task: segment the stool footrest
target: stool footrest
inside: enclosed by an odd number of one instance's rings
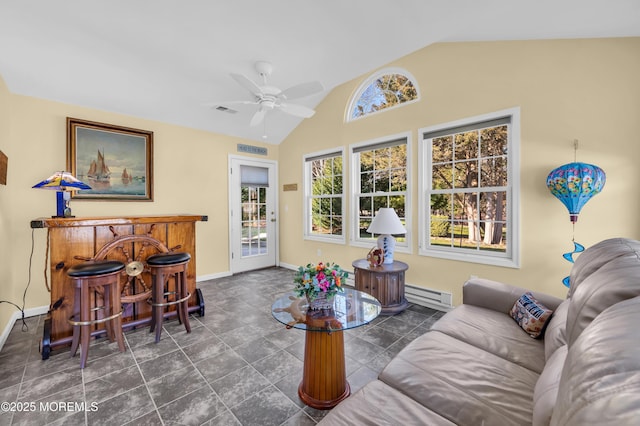
[[[120,310],[120,311],[108,317],[100,319],[95,320],[83,321],[74,321],[75,315],[68,319],[68,323],[74,326],[81,326],[99,324],[109,321],[122,315],[124,310]],[[104,307],[93,308],[93,311],[104,309]]]
[[[184,297],[180,299],[173,301],[162,303],[152,303],[151,299],[148,300],[148,303],[152,306],[161,306],[161,307],[174,305],[180,303],[181,303],[187,300],[191,297],[191,293],[186,293],[188,294]],[[175,292],[167,292],[169,293],[164,293],[164,296],[172,294],[175,294]]]

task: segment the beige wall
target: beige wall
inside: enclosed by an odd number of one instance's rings
[[[640,38],[618,39],[495,42],[435,44],[387,65],[403,67],[416,78],[421,94],[420,102],[380,113],[349,123],[344,123],[345,110],[352,95],[367,75],[334,89],[319,106],[313,119],[304,121],[280,147],[279,163],[300,165],[280,168],[280,183],[298,183],[299,191],[281,193],[281,230],[281,262],[295,265],[318,260],[333,261],[351,269],[351,262],[366,255],[367,249],[348,245],[326,244],[303,240],[302,207],[302,158],[305,153],[342,146],[347,150],[350,144],[408,131],[412,133],[413,254],[396,253],[396,258],[411,265],[406,277],[407,283],[452,292],[455,304],[461,303],[461,284],[472,275],[509,282],[560,296],[566,293],[561,281],[571,267],[560,255],[572,249],[572,227],[565,207],[548,192],[545,183],[547,175],[554,167],[574,161],[573,140],[579,139],[578,161],[598,164],[608,174],[605,189],[586,205],[575,228],[575,240],[587,246],[605,238],[617,236],[640,238],[640,208],[637,183],[640,179]],[[521,268],[515,269],[437,259],[418,255],[418,129],[512,107],[521,107]],[[323,252],[322,260],[316,255],[319,248]]]
[[[209,221],[196,223],[197,241],[197,277],[203,277],[229,273],[228,236],[228,154],[237,154],[237,143],[249,143],[268,147],[268,157],[243,154],[247,157],[277,159],[278,147],[152,121],[39,99],[11,94],[0,78],[0,149],[9,156],[8,186],[0,186],[0,234],[3,242],[0,260],[0,299],[7,299],[21,305],[22,294],[27,283],[31,245],[30,220],[55,214],[55,192],[32,189],[33,185],[66,165],[66,116],[154,131],[154,202],[110,202],[91,200],[71,200],[72,213],[78,217],[124,215],[172,214],[187,213],[208,215]],[[32,281],[27,295],[26,308],[49,306],[50,298],[45,286],[43,273],[45,260],[46,230],[38,229],[34,231],[35,247],[32,267]],[[16,310],[7,304],[0,304],[0,334]]]
[[[0,185],[0,236],[2,236],[2,244],[0,244],[0,300],[7,300],[19,304],[19,298],[14,297],[14,288],[12,285],[12,262],[11,255],[12,249],[8,238],[10,227],[10,200],[8,195],[11,182],[10,176],[7,180],[7,186]],[[0,77],[0,150],[12,161],[12,150],[9,144],[10,138],[10,128],[11,118],[10,97],[4,81]],[[9,321],[16,308],[6,303],[0,304],[0,332]],[[14,163],[10,163],[9,171]]]

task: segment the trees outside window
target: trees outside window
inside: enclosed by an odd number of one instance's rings
[[[423,189],[425,208],[425,227],[421,253],[441,257],[456,258],[515,267],[517,261],[517,252],[514,247],[517,231],[516,215],[517,207],[513,191],[516,169],[513,151],[517,149],[514,134],[514,115],[509,115],[440,129],[429,129],[424,131],[422,140],[424,176]]]
[[[347,121],[353,120],[375,112],[394,107],[413,101],[418,100],[419,96],[417,87],[409,73],[401,69],[388,69],[379,72],[370,77],[360,87],[352,99],[348,112]]]
[[[354,210],[358,213],[354,214],[354,242],[372,244],[379,235],[371,235],[367,230],[377,211],[383,207],[390,207],[394,208],[404,225],[409,229],[408,220],[408,165],[408,136],[401,137],[357,146],[352,148],[352,165],[354,172]],[[408,248],[407,235],[396,235],[398,247]]]
[[[311,154],[305,157],[305,191],[306,195],[305,212],[305,237],[340,241],[344,241],[343,178],[343,156],[342,151]]]

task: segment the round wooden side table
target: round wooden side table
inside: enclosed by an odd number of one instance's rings
[[[355,274],[355,287],[356,289],[370,294],[379,300],[382,306],[381,315],[394,315],[400,313],[408,307],[408,302],[405,297],[405,271],[409,268],[406,263],[398,261],[388,264],[372,267],[366,259],[359,259],[352,263]]]

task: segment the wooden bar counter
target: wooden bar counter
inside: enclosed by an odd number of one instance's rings
[[[151,277],[145,261],[148,256],[171,250],[187,252],[192,256],[187,273],[188,290],[192,295],[189,301],[189,311],[204,315],[204,301],[201,293],[196,287],[196,241],[195,222],[206,221],[208,216],[185,214],[181,215],[136,216],[124,217],[42,218],[31,221],[31,228],[46,228],[48,232],[48,269],[50,277],[51,304],[47,318],[41,347],[42,359],[47,359],[52,348],[71,343],[72,328],[67,321],[72,314],[74,291],[67,278],[67,271],[69,267],[90,259],[110,259],[123,261],[127,267],[122,279],[124,287],[123,292],[131,293],[131,303],[124,303],[123,328],[127,329],[148,325],[150,318],[151,310],[141,289],[151,288]],[[167,312],[166,316],[175,316],[174,312]],[[96,329],[94,334],[99,334],[102,330]]]

